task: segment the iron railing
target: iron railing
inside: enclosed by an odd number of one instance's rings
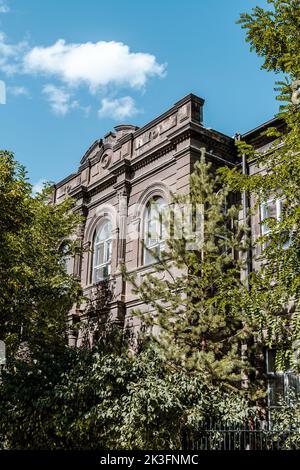
[[[203,425],[197,432],[186,432],[181,443],[184,450],[251,450],[300,450],[300,420],[298,423],[293,419],[290,423],[283,425],[283,423],[273,423],[269,420],[252,419],[246,422],[237,424],[231,423],[217,423],[209,422]]]

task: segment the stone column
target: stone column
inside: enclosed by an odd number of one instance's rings
[[[118,256],[118,264],[125,260],[126,250],[126,243],[127,225],[128,207],[129,189],[125,184],[124,187],[118,191],[118,205],[119,221],[119,225]]]
[[[84,236],[86,220],[87,211],[86,206],[81,206],[79,210],[80,215],[83,219],[81,223],[79,224],[76,235],[77,237],[78,243],[80,250],[84,249],[83,245],[84,241]],[[74,268],[73,273],[77,278],[81,279],[82,275],[81,271],[82,265],[82,253],[80,252],[76,254],[75,253],[74,262]]]

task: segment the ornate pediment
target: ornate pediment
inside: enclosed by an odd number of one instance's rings
[[[103,145],[103,141],[102,139],[98,139],[90,146],[83,156],[80,162],[81,165],[86,162],[86,160],[90,159],[96,156],[96,155]]]
[[[103,139],[99,139],[92,144],[86,152],[82,158],[80,162],[81,166],[83,164],[88,160],[92,160],[96,158],[102,159],[101,158],[104,153],[111,153],[113,145],[109,142],[103,143]]]

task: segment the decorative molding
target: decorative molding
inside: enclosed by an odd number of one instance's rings
[[[93,151],[98,147],[99,149],[102,146],[103,142],[103,140],[102,139],[98,139],[91,145],[85,153],[80,161],[80,164],[82,164],[87,160],[89,156],[92,152]]]
[[[108,168],[109,164],[110,166],[111,159],[111,155],[107,154],[109,153],[104,153],[104,154],[101,158],[100,163],[102,168],[104,169]]]
[[[77,176],[80,175],[80,172],[76,172],[78,173],[73,173],[69,175],[62,180],[57,183],[54,185],[55,189],[59,189],[67,183],[73,179]]]
[[[150,199],[155,196],[161,196],[166,202],[168,205],[170,202],[170,192],[167,185],[161,182],[162,181],[158,181],[153,183],[144,190],[140,196],[135,206],[135,211],[133,215],[133,220],[138,219],[142,219],[147,204]]]
[[[89,198],[110,187],[113,187],[117,180],[115,175],[114,174],[110,174],[105,177],[105,178],[94,183],[87,188],[88,196]]]
[[[112,225],[112,230],[116,230],[118,227],[118,215],[116,210],[113,215],[112,206],[108,206],[104,204],[99,206],[99,211],[87,222],[84,237],[83,244],[88,242],[92,243],[94,233],[97,227],[98,227],[107,219],[111,221]]]
[[[173,156],[169,159],[155,166],[152,165],[148,171],[146,171],[139,175],[132,178],[131,183],[131,185],[133,185],[144,180],[161,171],[175,164],[176,161],[173,155],[171,155]]]
[[[116,190],[113,190],[108,193],[104,195],[98,199],[90,201],[87,204],[88,210],[94,209],[96,206],[100,206],[102,204],[106,204],[107,202],[107,201],[111,200],[115,197],[116,193]]]

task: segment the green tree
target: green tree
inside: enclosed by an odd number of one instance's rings
[[[105,286],[97,303],[87,305],[88,323],[86,327],[89,333],[100,332],[97,345],[73,349],[66,346],[67,325],[66,314],[80,292],[78,282],[64,271],[64,254],[59,248],[62,242],[71,237],[80,219],[72,213],[72,201],[67,201],[57,206],[50,203],[51,187],[35,197],[31,195],[31,186],[27,181],[25,172],[9,152],[1,152],[0,164],[1,231],[0,274],[1,278],[0,297],[1,304],[0,333],[8,346],[9,355],[5,369],[1,371],[0,392],[0,441],[9,449],[177,449],[182,447],[182,437],[192,435],[206,419],[227,419],[241,424],[250,414],[246,398],[234,392],[211,387],[201,373],[191,374],[192,360],[198,367],[202,357],[187,357],[187,369],[172,367],[162,354],[150,345],[132,355],[125,340],[117,334],[115,329],[102,331],[98,322],[107,314],[110,296],[109,285]],[[206,294],[207,309],[201,304],[208,321],[214,321],[212,308],[216,311],[215,322],[204,337],[208,344],[202,355],[213,370],[213,377],[229,375],[229,383],[237,383],[241,364],[235,334],[243,330],[239,314],[233,311],[227,319],[225,312],[228,307],[226,300],[222,308],[216,309],[225,286],[214,270],[210,275],[206,259],[206,276],[215,279],[219,287],[218,297]],[[228,281],[232,281],[231,292],[238,288],[237,271],[228,252],[229,244],[218,266],[219,271],[226,263]],[[222,225],[223,213],[217,206],[223,203],[225,195],[221,192],[212,202],[217,221],[214,228],[220,237],[227,233]],[[190,337],[193,344],[197,344],[196,335],[203,327],[202,323],[192,328]],[[217,251],[210,245],[210,260],[219,259]],[[218,341],[211,340],[209,334],[219,330]],[[196,307],[189,303],[189,315],[195,315]],[[76,253],[76,244],[69,243],[70,254]],[[26,344],[26,354],[20,354],[20,348]],[[187,256],[197,256],[196,252],[187,252]],[[187,354],[196,352],[189,348]],[[203,178],[209,178],[204,171]]]
[[[135,276],[129,275],[135,294],[150,307],[150,313],[135,312],[141,317],[148,333],[171,368],[198,375],[212,389],[240,389],[243,375],[249,367],[249,362],[241,355],[241,343],[251,336],[251,329],[243,308],[243,304],[247,291],[245,283],[240,278],[245,262],[244,254],[247,247],[247,227],[238,221],[239,206],[234,204],[226,186],[221,184],[221,179],[205,160],[205,149],[202,149],[201,161],[196,164],[190,182],[190,194],[173,196],[175,207],[191,207],[194,214],[185,224],[182,236],[175,236],[178,231],[178,217],[175,210],[166,249],[156,260],[152,272],[144,276],[141,283]],[[163,279],[160,272],[167,272]],[[197,217],[200,223],[197,230]]]
[[[32,194],[32,187],[27,180],[24,168],[14,160],[12,153],[1,150],[0,155],[0,313],[0,338],[6,342],[8,355],[13,355],[23,345],[32,352],[37,348],[47,348],[54,344],[65,345],[67,329],[66,315],[72,304],[77,299],[80,292],[78,281],[66,273],[64,265],[65,254],[59,249],[62,242],[73,235],[80,219],[71,210],[73,202],[69,199],[60,205],[50,204],[52,190],[50,185],[34,198]],[[69,242],[69,254],[75,254],[76,243]]]
[[[284,368],[288,361],[295,369],[299,368],[294,351],[299,346],[300,334],[300,275],[300,210],[300,110],[299,106],[300,70],[300,0],[267,0],[271,7],[267,10],[256,6],[250,14],[246,13],[241,14],[239,22],[246,31],[246,38],[254,51],[264,59],[262,68],[282,75],[285,79],[277,82],[278,99],[281,103],[278,116],[284,124],[283,131],[271,126],[264,134],[273,140],[270,151],[260,154],[250,145],[244,142],[237,142],[240,157],[244,154],[250,164],[254,162],[256,166],[264,171],[254,175],[242,175],[237,168],[224,170],[226,184],[233,190],[241,191],[245,190],[255,198],[256,204],[253,210],[257,212],[259,204],[270,198],[282,200],[283,209],[280,220],[269,217],[264,223],[268,225],[269,233],[256,242],[263,248],[261,257],[264,261],[259,272],[253,273],[250,280],[251,296],[248,312],[256,326],[256,337],[269,346],[276,345],[279,350],[277,357],[278,367]]]
[[[36,361],[14,360],[14,366],[5,371],[0,389],[0,433],[3,437],[4,447],[10,449],[67,449],[71,450],[96,449],[181,449],[184,437],[192,437],[202,424],[211,420],[218,421],[222,419],[234,424],[243,423],[252,413],[244,397],[231,392],[223,393],[216,389],[212,391],[208,388],[199,375],[194,376],[181,371],[171,370],[166,364],[164,358],[150,347],[132,354],[124,347],[115,351],[103,343],[92,349],[78,348],[53,357],[46,351],[41,351]]]
[[[255,50],[258,55],[264,59],[262,68],[277,73],[289,74],[290,78],[295,79],[299,79],[300,73],[300,54],[299,50],[300,36],[299,24],[300,22],[300,9],[299,0],[266,0],[271,7],[269,10],[256,6],[251,13],[242,13],[238,22],[246,32],[246,41],[250,43],[251,50]]]

